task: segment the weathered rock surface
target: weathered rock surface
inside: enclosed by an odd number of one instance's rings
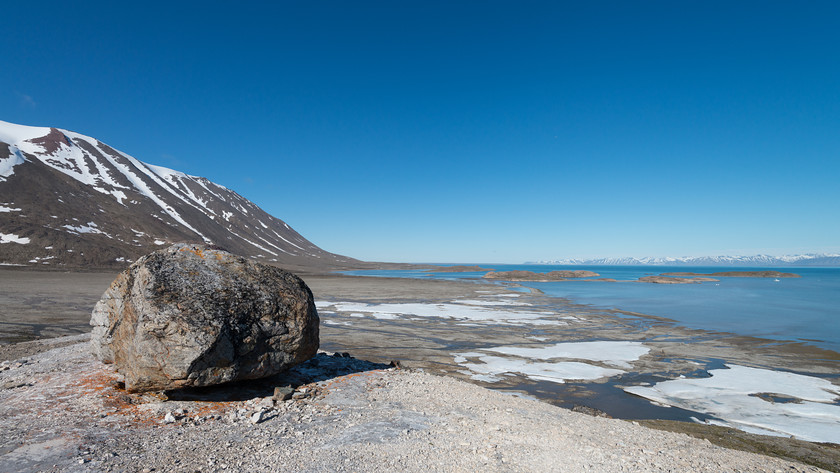
[[[94,356],[107,363],[114,363],[118,371],[125,376],[126,390],[133,392],[213,385],[237,380],[261,378],[281,372],[314,356],[319,346],[319,321],[311,291],[299,277],[278,268],[257,263],[224,251],[201,245],[177,244],[141,258],[118,276],[94,308],[90,323],[93,327],[91,345]]]
[[[538,273],[530,271],[516,270],[511,271],[505,271],[491,272],[484,275],[483,278],[492,279],[498,279],[512,281],[560,281],[572,278],[579,278],[596,277],[600,274],[591,271],[583,270],[564,270],[552,271],[544,273]]]

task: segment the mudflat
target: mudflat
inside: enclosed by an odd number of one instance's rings
[[[26,269],[10,269],[0,268],[0,345],[36,339],[78,334],[90,332],[89,320],[93,307],[117,275],[117,272],[80,272],[34,271]]]

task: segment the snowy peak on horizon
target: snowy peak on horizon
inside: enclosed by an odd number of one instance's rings
[[[0,121],[0,264],[92,266],[116,266],[132,260],[160,246],[179,241],[192,241],[218,245],[238,254],[263,261],[307,265],[332,265],[348,263],[354,260],[324,251],[304,238],[281,220],[270,215],[239,194],[207,179],[160,166],[147,164],[94,138],[59,128],[26,126]]]
[[[798,255],[775,256],[767,255],[739,256],[714,256],[692,257],[646,257],[638,258],[634,257],[587,259],[564,259],[530,262],[534,264],[575,265],[667,265],[678,266],[682,265],[691,266],[749,266],[756,267],[779,266],[840,266],[840,254],[802,254]]]

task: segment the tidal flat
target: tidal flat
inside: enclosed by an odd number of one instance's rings
[[[396,360],[405,367],[465,380],[477,385],[559,406],[623,419],[647,422],[711,439],[733,448],[736,439],[753,438],[750,433],[731,430],[726,436],[712,435],[725,425],[740,427],[735,419],[727,419],[628,393],[638,389],[653,389],[660,383],[680,379],[707,379],[717,371],[733,366],[791,372],[837,386],[839,354],[807,345],[682,328],[667,319],[619,311],[598,309],[527,290],[515,284],[490,284],[478,282],[355,277],[342,275],[305,273],[301,274],[314,293],[321,319],[321,347],[327,352],[350,352],[355,358],[384,363]],[[91,309],[116,274],[98,273],[48,273],[0,269],[0,281],[14,281],[3,294],[0,359],[13,359],[39,351],[38,344],[7,342],[86,332]],[[803,443],[823,450],[806,447],[804,456],[782,455],[831,469],[840,467],[837,446]],[[798,403],[757,392],[743,395],[771,405]],[[784,453],[795,440],[754,435],[762,445],[782,443]],[[774,423],[763,426],[761,432],[807,439],[807,435],[773,432]],[[793,426],[804,424],[804,420],[783,413],[781,419]],[[748,451],[761,451],[753,443],[742,441]],[[65,299],[73,302],[65,307],[60,303]],[[28,300],[36,303],[26,310]]]

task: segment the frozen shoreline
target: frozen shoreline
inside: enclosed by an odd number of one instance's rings
[[[295,471],[549,471],[563,465],[563,471],[759,471],[825,471],[812,466],[714,446],[707,441],[680,434],[654,430],[625,421],[588,416],[535,401],[516,398],[453,379],[415,371],[400,370],[324,353],[318,355],[319,363],[302,365],[277,383],[297,378],[299,398],[275,403],[266,389],[207,392],[194,400],[164,399],[156,396],[127,394],[114,387],[113,369],[93,359],[82,336],[73,337],[77,343],[39,353],[0,371],[0,381],[6,388],[0,390],[0,463],[5,471],[32,472],[45,470],[70,472],[121,471]]]
[[[623,381],[625,391],[660,405],[676,407],[706,415],[705,423],[737,428],[748,432],[782,436],[792,436],[810,441],[840,443],[840,387],[820,378],[774,370],[733,365],[720,369],[666,379],[655,384]],[[474,350],[450,353],[453,362],[471,379],[492,386],[507,378],[520,377],[559,384],[574,381],[600,382],[643,369],[639,360],[660,345],[655,341],[612,340],[575,342],[534,341],[496,346],[492,340]],[[475,299],[461,299],[446,303],[368,303],[315,301],[327,323],[341,317],[337,325],[352,326],[365,318],[392,321],[401,319],[423,321],[418,323],[449,323],[463,328],[487,325],[508,325],[528,329],[543,329],[550,325],[573,328],[583,317],[559,314],[555,311],[534,310],[529,298],[502,298],[492,294],[484,294]]]
[[[582,406],[602,410],[619,409],[618,417],[628,418],[623,413],[645,414],[646,418],[673,419],[666,413],[680,410],[658,407],[644,399],[622,393],[620,399],[615,393],[630,380],[637,379],[650,386],[669,379],[704,376],[701,361],[716,369],[724,367],[717,360],[758,367],[769,360],[787,370],[836,377],[836,361],[826,358],[826,352],[806,346],[767,344],[766,340],[722,336],[699,331],[682,331],[669,322],[651,318],[628,316],[566,303],[561,300],[494,284],[477,284],[470,282],[352,277],[310,274],[303,276],[321,304],[348,303],[349,312],[331,314],[329,310],[322,310],[322,348],[332,351],[348,351],[358,358],[384,363],[397,360],[410,367],[465,380],[504,392],[512,391],[565,407]],[[465,361],[481,367],[480,357],[493,356],[527,361],[529,354],[553,356],[548,362],[560,365],[574,361],[624,372],[619,383],[612,380],[566,381],[562,391],[544,391],[557,383],[510,372],[492,383],[475,379],[478,374],[454,359],[460,353],[477,353],[479,357]],[[91,307],[102,293],[93,280],[111,282],[109,276],[66,274],[75,286],[68,286],[81,309],[87,296]],[[61,341],[61,338],[14,345],[0,345],[0,360],[30,356]],[[432,313],[400,315],[392,309],[446,305],[465,310],[470,317],[441,317]],[[631,347],[646,347],[647,353],[603,356],[597,361],[578,348],[604,348],[610,345],[621,350]],[[60,312],[67,326],[86,325],[89,315],[90,309]],[[675,423],[668,428],[684,431],[714,432],[714,425]],[[759,446],[769,442],[796,443],[788,439],[770,440],[764,437],[747,447],[751,451],[766,451]],[[365,306],[384,309],[387,303],[392,311],[379,310],[379,318],[354,311]],[[25,291],[44,291],[30,279],[21,285],[20,300],[24,299]],[[489,310],[504,311],[506,323],[498,324]],[[56,287],[56,273],[47,273],[48,287]],[[731,431],[721,443],[728,446],[733,438],[742,436]],[[60,333],[63,325],[44,327]],[[52,306],[41,305],[38,314],[49,314],[42,309]],[[90,285],[84,282],[85,277],[92,277]],[[66,296],[61,294],[55,298],[62,301]],[[29,322],[43,323],[36,317]]]

